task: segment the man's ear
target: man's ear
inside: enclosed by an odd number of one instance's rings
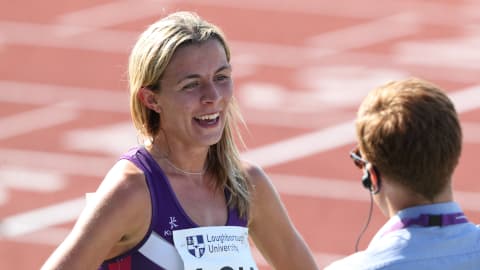
[[[366,168],[368,171],[370,176],[371,186],[370,190],[372,194],[375,194],[379,192],[381,188],[381,184],[380,179],[378,172],[374,166],[370,163],[368,163],[366,167]]]
[[[157,100],[157,95],[151,90],[145,87],[141,87],[137,93],[138,97],[145,106],[150,109],[158,113],[161,113],[161,109],[159,104]]]

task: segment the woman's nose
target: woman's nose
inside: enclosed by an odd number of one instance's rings
[[[210,82],[204,85],[201,99],[202,103],[208,104],[206,103],[214,103],[221,99],[221,91],[214,83]]]

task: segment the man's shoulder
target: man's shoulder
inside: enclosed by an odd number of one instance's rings
[[[362,252],[358,252],[339,260],[332,263],[325,268],[325,270],[350,270],[348,269],[357,270],[390,270],[409,269],[402,266],[404,262],[401,258],[393,253],[387,252],[373,253],[364,251]]]
[[[371,243],[369,247],[365,250],[354,253],[331,264],[325,269],[330,270],[341,270],[353,269],[358,270],[403,269],[397,267],[405,261],[405,252],[407,252],[407,243],[402,241],[394,241],[393,239],[385,238],[379,242]]]
[[[470,268],[459,268],[454,266],[467,263],[480,262],[480,227],[472,224],[466,224],[457,228],[448,228],[440,230],[433,228],[415,228],[408,231],[401,231],[393,232],[374,243],[365,251],[358,252],[334,262],[325,268],[327,270],[347,269],[364,270],[377,270],[412,269],[411,267],[420,263],[426,267],[421,269],[436,269],[440,266],[444,266],[447,269],[472,269]],[[448,262],[442,262],[444,258],[448,258]],[[447,245],[445,243],[456,243]]]

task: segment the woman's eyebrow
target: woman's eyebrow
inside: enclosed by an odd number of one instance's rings
[[[231,70],[232,68],[233,67],[229,64],[225,64],[227,65],[224,65],[217,69],[215,73],[217,73],[224,70]]]

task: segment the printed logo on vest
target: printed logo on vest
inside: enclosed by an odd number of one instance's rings
[[[187,244],[187,248],[190,254],[196,257],[196,258],[200,258],[204,255],[205,251],[205,245],[203,237],[203,235],[197,235],[193,236],[187,236],[186,238]]]
[[[170,216],[169,219],[170,230],[172,230],[180,225],[177,224],[177,222],[176,217],[174,216]]]

